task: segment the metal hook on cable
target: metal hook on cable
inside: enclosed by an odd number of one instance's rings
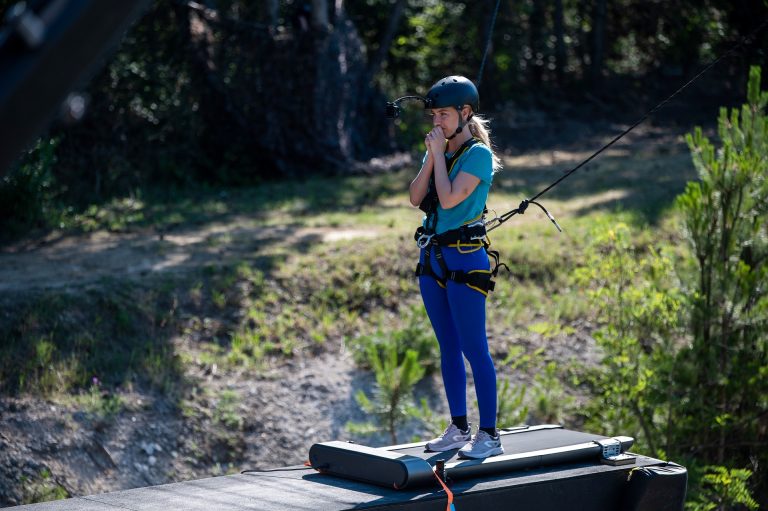
[[[540,208],[546,215],[558,230],[559,232],[563,231],[553,216],[542,204],[531,199],[524,199],[517,208],[500,216],[497,216],[489,220],[485,224],[487,233],[500,226],[516,214],[524,214],[529,204],[534,204]]]

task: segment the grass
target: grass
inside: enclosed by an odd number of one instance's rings
[[[103,229],[170,232],[222,224],[247,229],[287,228],[279,236],[264,239],[256,253],[207,263],[186,273],[137,283],[114,278],[91,291],[41,291],[0,298],[0,391],[7,393],[64,394],[84,396],[81,404],[107,416],[120,406],[110,400],[111,391],[127,384],[145,385],[172,395],[200,371],[262,371],[276,358],[310,356],[322,350],[349,348],[365,354],[366,345],[395,337],[412,337],[417,344],[432,337],[429,323],[422,309],[413,272],[417,251],[410,236],[422,213],[407,205],[407,185],[413,169],[398,172],[264,184],[257,188],[163,192],[144,192],[71,216],[65,229],[84,231]],[[573,323],[591,315],[582,290],[572,282],[571,271],[582,263],[586,242],[594,225],[624,222],[632,226],[637,245],[661,242],[678,246],[682,237],[669,204],[694,173],[686,152],[673,145],[671,150],[608,153],[541,199],[565,229],[560,234],[535,206],[491,233],[493,248],[499,250],[510,271],[502,270],[489,300],[488,329],[495,353],[503,358],[514,351],[516,339],[538,336],[546,339],[566,338],[575,332]],[[555,179],[581,155],[559,154],[555,162],[527,157],[507,158],[507,168],[497,175],[488,208],[502,214]],[[242,239],[231,231],[217,232],[201,244],[208,249],[225,250]],[[104,385],[97,395],[91,395],[94,376]],[[430,350],[419,348],[423,359],[436,356]],[[218,422],[229,425],[235,418],[222,416]],[[557,417],[562,411],[549,409],[544,414]]]
[[[169,388],[170,382],[181,380],[179,366],[167,344],[168,314],[173,315],[171,297],[158,291],[124,283],[119,286],[78,293],[67,291],[48,291],[22,296],[3,297],[3,320],[0,324],[0,390],[6,393],[27,392],[46,396],[58,393],[77,393],[88,390],[95,378],[112,388],[137,380],[161,388]]]
[[[55,500],[61,500],[70,497],[70,494],[65,487],[60,484],[52,475],[48,469],[42,469],[36,476],[32,477],[25,475],[21,477],[23,498],[22,499],[22,504],[30,504]]]
[[[101,382],[94,376],[90,389],[74,396],[73,402],[97,420],[103,422],[111,422],[126,407],[121,396],[117,393],[111,392],[101,387]]]
[[[226,389],[220,393],[216,400],[214,407],[214,413],[213,418],[214,422],[222,425],[228,429],[236,431],[242,429],[244,422],[244,418],[239,412],[240,399],[238,395],[234,390]]]
[[[383,225],[396,225],[403,217],[402,212],[392,211],[381,218],[381,205],[402,192],[402,174],[382,172],[374,175],[337,177],[315,177],[294,181],[268,182],[257,187],[247,188],[212,189],[201,185],[193,189],[160,189],[134,192],[130,197],[116,198],[105,204],[89,206],[81,213],[68,212],[61,221],[61,229],[86,232],[101,230],[121,231],[150,228],[163,232],[185,225],[199,225],[224,219],[232,215],[247,215],[260,226],[277,226],[281,225],[308,226],[327,225],[337,227],[356,225]]]

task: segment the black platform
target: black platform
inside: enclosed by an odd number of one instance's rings
[[[398,490],[320,473],[310,468],[289,467],[286,471],[235,475],[131,490],[14,508],[27,511],[83,511],[120,509],[127,510],[265,510],[303,510],[338,511],[358,509],[407,510],[446,510],[446,494],[436,482]],[[652,458],[637,455],[632,465],[611,466],[594,459],[533,468],[457,478],[451,485],[456,511],[479,510],[553,511],[559,510],[632,511],[677,511],[682,509],[685,492],[685,468]],[[584,443],[586,433],[575,432],[553,435],[534,431],[524,435],[506,434],[505,447],[507,456],[553,448],[550,441],[555,437]],[[434,462],[436,453],[424,453],[423,443],[382,449]],[[525,438],[531,440],[527,448],[519,440]],[[632,481],[628,482],[629,471],[633,471]]]

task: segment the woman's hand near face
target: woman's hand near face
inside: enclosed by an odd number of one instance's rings
[[[429,152],[429,156],[432,157],[436,154],[443,154],[445,147],[445,139],[443,131],[438,125],[425,136],[425,143]]]

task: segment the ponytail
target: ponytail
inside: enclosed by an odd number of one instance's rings
[[[498,156],[495,151],[490,137],[489,120],[477,114],[473,114],[468,123],[468,126],[472,135],[480,140],[483,144],[487,146],[491,152],[492,156],[492,169],[494,173],[499,171],[503,168],[501,160]]]

